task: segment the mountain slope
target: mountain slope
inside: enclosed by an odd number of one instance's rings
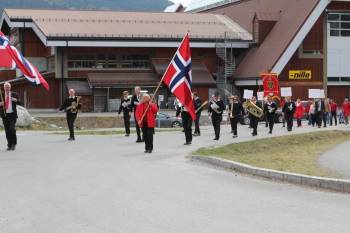
[[[69,0],[0,0],[0,9],[5,8],[47,8],[70,9],[103,9],[118,10],[141,11],[163,11],[165,7],[171,4],[168,0],[112,0],[73,0],[75,1]]]

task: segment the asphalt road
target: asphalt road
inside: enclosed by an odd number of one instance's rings
[[[335,172],[340,175],[344,178],[350,180],[350,141],[339,145],[321,156],[319,162],[321,166],[331,170]]]
[[[184,135],[179,132],[157,133],[155,137],[155,152],[151,155],[143,154],[144,145],[134,143],[135,137],[111,136],[78,136],[76,142],[67,142],[64,135],[49,135],[38,132],[19,132],[19,148],[14,152],[5,152],[5,138],[0,132],[0,233],[247,233],[313,233],[343,233],[350,232],[350,195],[327,192],[286,184],[276,183],[229,172],[189,161],[184,156],[199,147],[225,144],[234,141],[225,127],[222,131],[223,136],[219,144],[213,141],[212,129],[203,130],[201,138],[194,138],[194,145],[187,147],[183,146]],[[244,127],[238,140],[251,140],[248,129]],[[260,137],[268,136],[265,128],[260,127]],[[278,126],[275,135],[285,134],[285,130]],[[307,132],[309,128],[302,128],[297,132]]]

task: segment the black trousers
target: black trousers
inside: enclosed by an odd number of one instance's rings
[[[137,137],[137,141],[139,141],[143,140],[144,135],[141,139],[141,129],[138,124],[137,125],[135,114],[134,116],[136,128]]]
[[[74,124],[77,117],[77,114],[67,113],[66,117],[69,130],[70,134],[70,138],[74,138],[73,139],[75,138],[74,131]]]
[[[268,124],[270,132],[272,132],[274,125],[274,121],[275,115],[273,114],[267,114],[267,118],[266,116]]]
[[[16,146],[17,144],[16,127],[16,121],[17,121],[16,117],[12,116],[10,115],[12,114],[7,114],[6,117],[3,118],[3,123],[5,131],[6,137],[8,143],[8,147]]]
[[[186,143],[191,143],[192,141],[192,119],[189,113],[184,111],[181,114],[183,127],[184,129],[186,141]]]
[[[334,111],[331,112],[330,120],[330,124],[332,127],[333,123],[333,118],[336,126],[338,122],[337,121],[337,113]]]
[[[250,125],[253,130],[253,134],[252,132],[253,135],[257,135],[257,130],[259,119],[255,117],[250,117]]]
[[[145,143],[145,150],[147,150],[152,151],[153,149],[153,142],[154,128],[148,127],[145,123],[142,129],[144,139]]]
[[[287,123],[287,130],[290,131],[292,130],[293,126],[293,115],[289,114],[285,114],[285,119]]]
[[[232,133],[233,131],[233,134],[237,136],[237,127],[239,119],[239,117],[237,116],[232,117],[234,118],[230,118],[231,127]]]
[[[324,127],[326,127],[328,118],[328,112],[324,112],[322,116],[323,124]]]
[[[196,120],[194,121],[195,125],[195,129],[194,133],[201,135],[200,134],[200,128],[199,124],[201,115],[201,113],[197,113],[196,116]]]
[[[125,132],[128,136],[130,133],[130,117],[129,113],[124,113],[123,118],[124,120]]]
[[[316,122],[318,127],[321,127],[322,126],[323,112],[317,112],[316,115]]]
[[[219,139],[220,137],[220,127],[222,119],[222,116],[217,116],[213,115],[212,118],[212,124],[214,128],[215,135],[215,139]]]

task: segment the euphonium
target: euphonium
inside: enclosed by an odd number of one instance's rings
[[[252,102],[253,101],[247,100],[243,105],[244,108],[251,114],[258,118],[261,118],[263,115],[264,114],[262,109]]]
[[[78,107],[80,103],[81,98],[82,98],[81,96],[77,96],[77,101],[72,102],[71,106],[66,109],[68,110],[69,108],[72,113],[77,113],[78,111]]]

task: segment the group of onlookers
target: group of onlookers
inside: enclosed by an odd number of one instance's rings
[[[316,126],[320,128],[321,126],[326,127],[328,123],[331,127],[333,124],[344,124],[349,125],[350,107],[350,103],[348,98],[346,98],[341,106],[338,106],[336,102],[332,99],[327,98],[325,99],[316,99],[302,102],[299,98],[295,103],[296,106],[295,109],[294,117],[297,121],[297,126],[300,127],[302,126],[302,120],[304,117],[308,121],[308,125]],[[286,101],[281,101],[282,108]]]

